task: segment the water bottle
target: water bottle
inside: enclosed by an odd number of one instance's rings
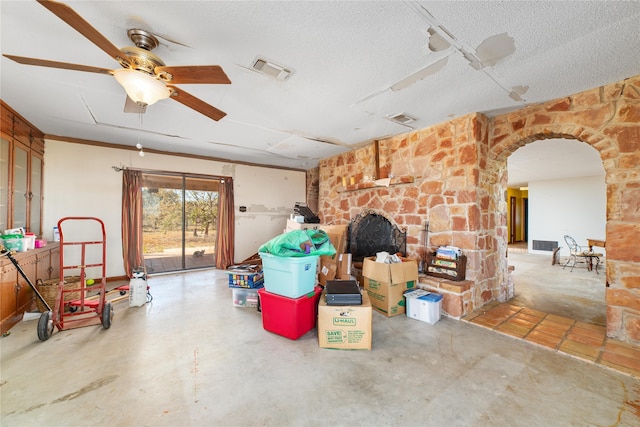
[[[54,242],[58,242],[60,241],[60,237],[59,230],[58,226],[54,226],[53,229],[53,240]]]

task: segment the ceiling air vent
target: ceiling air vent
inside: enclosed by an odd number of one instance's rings
[[[252,68],[253,70],[278,80],[286,80],[292,75],[293,71],[285,67],[263,58],[257,58],[253,61]]]
[[[404,125],[406,125],[417,120],[417,119],[409,115],[404,113],[400,113],[393,116],[388,117],[388,119]]]

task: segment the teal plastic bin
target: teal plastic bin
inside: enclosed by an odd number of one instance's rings
[[[22,252],[27,251],[23,244],[23,236],[19,235],[1,235],[2,243],[8,251]]]
[[[298,298],[309,293],[314,291],[317,275],[318,255],[313,255],[302,257],[280,257],[264,252],[259,253],[262,260],[264,279],[264,288],[269,292],[290,298]]]

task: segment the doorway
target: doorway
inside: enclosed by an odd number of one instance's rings
[[[215,268],[215,247],[219,206],[219,197],[220,179],[212,177],[169,173],[142,173],[143,224],[143,255],[146,269],[149,274],[154,274],[202,268]]]
[[[563,236],[568,233],[584,244],[591,235],[603,236],[606,222],[606,187],[602,162],[596,149],[580,141],[564,139],[549,139],[532,142],[514,152],[507,160],[509,182],[508,193],[512,194],[527,187],[527,191],[520,196],[517,203],[510,197],[508,214],[511,224],[522,223],[516,227],[516,240],[509,236],[508,253],[509,266],[515,267],[512,273],[515,292],[512,304],[601,326],[606,323],[606,263],[602,262],[599,274],[586,268],[586,263],[572,270],[562,268],[569,255]],[[553,263],[553,243],[559,248],[558,256],[560,263]],[[517,218],[513,219],[513,205],[517,206]],[[527,245],[530,238],[533,245]]]
[[[528,211],[529,213],[528,204],[528,198],[524,197],[526,198],[523,198],[523,240],[526,244],[528,241]]]
[[[510,210],[509,217],[510,220],[509,225],[510,232],[509,235],[509,243],[516,243],[516,232],[517,216],[516,201],[516,197],[512,196],[511,195],[509,205]]]

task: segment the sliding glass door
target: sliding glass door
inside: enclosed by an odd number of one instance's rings
[[[157,173],[142,173],[143,219],[143,254],[147,271],[150,274],[199,268],[215,267],[215,247],[217,228],[220,180],[216,178],[183,174]]]

